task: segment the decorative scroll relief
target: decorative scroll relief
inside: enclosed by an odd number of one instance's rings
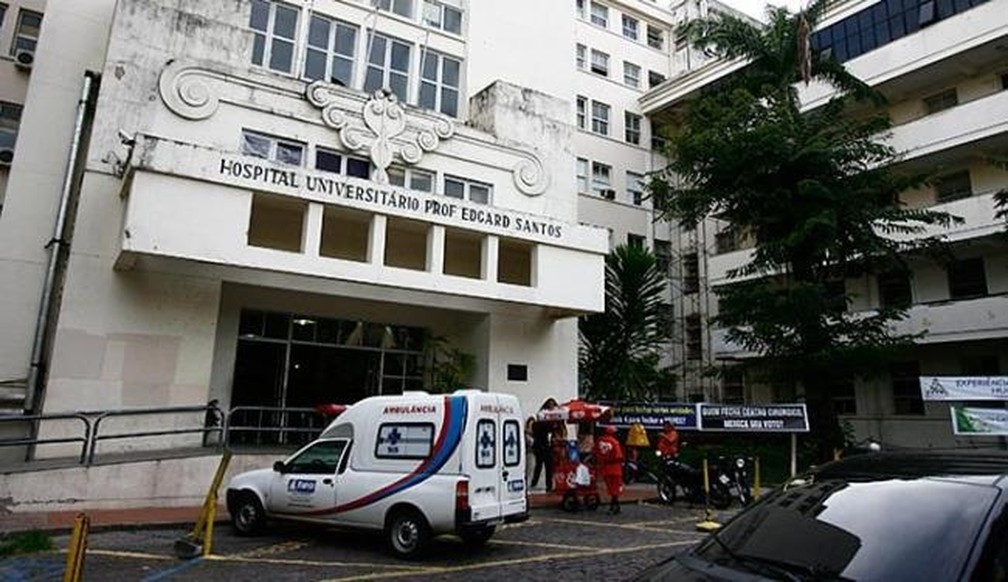
[[[539,157],[529,152],[521,152],[525,157],[515,164],[512,170],[513,178],[515,184],[519,191],[529,196],[537,196],[543,194],[550,184],[549,176],[545,171],[543,164]]]
[[[407,164],[417,164],[426,152],[436,149],[442,141],[454,136],[454,123],[446,117],[439,117],[424,124],[410,124],[406,112],[394,94],[386,89],[376,91],[364,105],[361,111],[362,126],[358,120],[347,115],[343,105],[328,83],[317,81],[308,86],[306,95],[309,102],[322,109],[322,119],[325,124],[337,130],[344,146],[351,150],[366,152],[376,167],[372,179],[380,184],[389,184],[388,169],[397,154]]]
[[[186,119],[199,120],[208,118],[216,112],[220,102],[219,97],[212,89],[208,81],[214,79],[223,79],[223,75],[192,64],[185,64],[179,61],[173,61],[166,66],[159,78],[159,92],[162,100],[169,110]]]

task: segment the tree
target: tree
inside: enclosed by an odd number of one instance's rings
[[[842,439],[826,381],[839,373],[865,376],[881,369],[895,351],[911,345],[914,337],[893,334],[891,324],[905,316],[905,310],[888,307],[861,313],[849,312],[850,296],[841,284],[846,276],[893,271],[909,272],[905,254],[936,248],[939,238],[922,236],[927,225],[949,225],[953,218],[943,213],[905,207],[898,194],[921,183],[923,177],[898,175],[889,167],[897,158],[895,150],[878,140],[891,127],[886,114],[872,113],[884,98],[845,70],[834,58],[803,49],[808,32],[826,8],[827,0],[814,1],[804,14],[794,15],[781,8],[768,9],[769,23],[762,29],[729,15],[693,21],[686,30],[695,46],[723,58],[748,60],[742,69],[688,105],[679,128],[670,135],[669,167],[649,182],[649,193],[660,216],[693,225],[713,215],[749,233],[756,242],[751,262],[728,274],[735,282],[719,289],[719,313],[713,323],[727,328],[729,341],[764,356],[760,363],[773,381],[803,387],[820,455],[840,444]],[[804,79],[823,81],[837,90],[834,97],[816,109],[802,111],[796,86]]]
[[[613,250],[607,258],[605,276],[605,312],[584,316],[579,321],[580,348],[579,363],[582,396],[595,399],[623,400],[644,398],[656,392],[657,386],[671,381],[670,376],[658,366],[661,358],[661,345],[666,339],[662,331],[664,280],[662,272],[658,269],[655,257],[646,249],[631,245],[622,245]]]

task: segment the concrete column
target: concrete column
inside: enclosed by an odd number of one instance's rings
[[[446,230],[444,226],[438,225],[431,225],[428,231],[426,256],[427,260],[426,270],[431,273],[440,275],[444,272],[445,238]]]
[[[498,272],[499,237],[489,235],[484,238],[482,243],[481,274],[482,279],[489,282],[497,283]]]
[[[324,209],[324,205],[317,203],[309,203],[304,219],[302,237],[302,249],[304,254],[310,257],[318,257],[320,249]]]
[[[384,262],[387,222],[387,217],[383,215],[374,215],[371,222],[367,257],[368,262],[375,266],[382,266]]]

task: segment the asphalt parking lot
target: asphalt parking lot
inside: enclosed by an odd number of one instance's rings
[[[380,536],[296,525],[272,525],[268,534],[254,538],[238,538],[227,524],[214,529],[213,555],[185,562],[174,557],[172,543],[185,531],[181,528],[143,529],[93,532],[89,538],[84,574],[84,580],[146,581],[165,580],[300,580],[323,581],[361,580],[500,580],[572,580],[625,579],[649,565],[684,550],[703,537],[694,527],[703,511],[687,507],[669,507],[644,503],[624,505],[622,514],[611,516],[603,509],[569,514],[557,508],[534,509],[530,521],[501,528],[485,547],[475,550],[466,548],[454,536],[435,538],[424,561],[406,563],[387,554]],[[9,581],[62,580],[64,551],[10,558],[0,562],[0,579]],[[65,551],[68,536],[55,537],[56,546]]]

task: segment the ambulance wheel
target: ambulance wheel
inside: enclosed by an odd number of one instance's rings
[[[561,507],[564,511],[570,512],[574,512],[578,511],[579,507],[579,502],[576,495],[573,491],[567,491],[562,498]]]
[[[590,494],[585,497],[584,502],[587,509],[592,511],[597,510],[600,504],[600,499],[599,495],[595,494]]]
[[[396,512],[389,518],[386,528],[386,534],[390,549],[397,557],[405,559],[415,559],[420,555],[430,537],[429,527],[423,516],[414,509],[404,509]]]
[[[259,534],[265,525],[265,512],[257,496],[250,492],[243,492],[237,496],[233,507],[229,508],[232,524],[238,535],[243,536],[251,536]]]
[[[495,531],[495,526],[490,525],[486,526],[477,526],[461,528],[458,532],[459,536],[466,545],[473,547],[478,547],[483,545],[491,538]]]

